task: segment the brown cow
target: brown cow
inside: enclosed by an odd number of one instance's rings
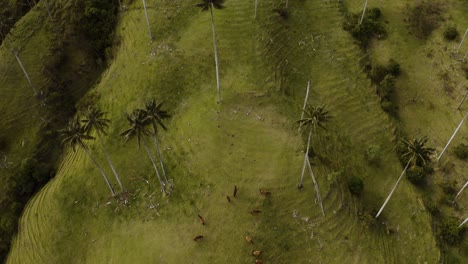
[[[261,255],[262,251],[258,250],[254,250],[253,252],[252,250],[252,254],[253,256],[257,256]]]
[[[200,235],[199,235],[197,236],[193,239],[193,240],[197,242],[202,240],[203,238],[204,240],[204,236]]]
[[[230,204],[231,200],[229,196],[226,196],[227,199]]]
[[[250,242],[248,243],[254,244],[254,243],[251,237],[250,236],[246,236],[245,238],[247,242]]]
[[[236,197],[237,193],[238,190],[236,184],[234,188],[233,197],[237,198]]]
[[[263,260],[257,259],[255,260],[255,264],[262,264],[265,262],[261,261]]]
[[[252,210],[249,212],[253,215],[257,215],[261,213],[261,210],[255,209],[253,210]]]
[[[205,221],[203,217],[202,216],[198,214],[198,218],[199,218],[201,224],[204,225],[205,225]]]
[[[272,195],[271,194],[271,192],[265,189],[258,189],[260,190],[260,194],[266,196]]]

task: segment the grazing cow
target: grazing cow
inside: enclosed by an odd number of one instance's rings
[[[255,210],[251,210],[250,213],[253,215],[257,215],[261,213],[261,211],[257,209],[253,209]]]
[[[254,242],[250,236],[246,236],[245,238],[247,242],[250,242],[248,243],[254,244]]]
[[[263,260],[257,259],[255,260],[255,264],[262,264],[265,262],[261,261]]]
[[[254,250],[253,252],[252,250],[252,254],[253,256],[257,256],[261,255],[262,251],[258,250]]]
[[[234,188],[233,197],[235,197],[236,199],[237,191],[238,190],[236,184]]]
[[[204,225],[205,225],[205,221],[203,217],[202,216],[198,214],[198,218],[199,218],[201,224]]]
[[[271,192],[265,189],[260,189],[260,194],[266,196],[272,195],[271,194]]]
[[[193,239],[193,240],[197,242],[202,240],[203,238],[204,240],[204,236],[200,235],[199,235],[197,236]]]
[[[226,196],[228,202],[229,202],[230,204],[231,200],[229,196]]]

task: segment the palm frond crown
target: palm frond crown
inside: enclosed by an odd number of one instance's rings
[[[407,148],[406,152],[403,153],[403,157],[407,157],[414,158],[413,162],[415,163],[413,164],[426,164],[426,162],[430,161],[431,157],[431,155],[435,152],[435,148],[426,147],[425,145],[427,142],[427,137],[425,136],[421,138],[415,138],[412,140],[401,139],[401,140]]]
[[[224,5],[225,0],[203,0],[201,3],[197,4],[196,5],[196,6],[201,8],[203,10],[201,11],[206,11],[210,10],[211,6],[212,6],[216,9],[223,9],[224,7],[223,3]]]
[[[300,126],[301,128],[307,126],[314,127],[312,128],[319,127],[325,129],[325,123],[329,121],[331,117],[328,110],[327,111],[325,105],[313,106],[312,106],[308,104],[307,103],[306,108],[304,111],[305,115],[306,115],[304,119],[299,120]]]
[[[135,109],[131,114],[127,114],[127,117],[126,117],[128,121],[130,126],[127,130],[124,131],[119,135],[124,136],[126,142],[136,136],[138,141],[139,146],[142,135],[143,136],[146,134],[150,134],[148,130],[144,127],[148,124],[148,120],[146,117],[145,111],[141,109]]]
[[[163,120],[168,118],[171,117],[167,112],[167,111],[161,109],[163,102],[158,103],[157,105],[155,99],[153,99],[150,101],[145,103],[145,111],[144,109],[145,118],[147,119],[148,123],[152,124],[155,131],[157,131],[157,125],[161,126],[164,130],[167,130],[166,126],[163,124]]]
[[[97,131],[100,134],[106,135],[106,130],[109,126],[110,120],[105,118],[104,117],[106,113],[96,108],[90,107],[89,107],[86,112],[85,114],[85,118],[81,120],[83,123],[83,128],[85,132],[89,135],[93,130]]]
[[[77,118],[69,121],[68,125],[65,129],[59,130],[60,136],[62,139],[61,143],[64,145],[68,145],[68,146],[72,147],[73,151],[77,150],[75,146],[86,147],[84,140],[94,139],[94,137],[87,135],[83,127],[84,126],[81,126],[79,118]]]

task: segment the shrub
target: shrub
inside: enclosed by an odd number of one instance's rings
[[[380,18],[381,16],[381,10],[378,8],[372,8],[367,11],[367,18],[372,20],[376,20]]]
[[[359,24],[360,18],[360,14],[351,14],[347,15],[346,19],[343,25],[343,29],[350,32],[353,37],[360,42],[361,47],[367,47],[368,43],[372,38],[376,37],[381,38],[385,36],[386,32],[385,30],[378,20],[381,15],[380,9],[374,8],[369,10],[366,14],[364,19],[361,24]]]
[[[439,207],[438,209],[438,204],[433,201],[434,200],[429,199],[425,199],[424,201],[424,205],[431,215],[435,216],[439,214],[440,212]]]
[[[382,101],[380,104],[383,111],[384,111],[390,114],[395,114],[396,110],[392,102],[390,101]]]
[[[5,150],[6,150],[8,146],[7,141],[5,138],[1,137],[0,138],[0,151]]]
[[[457,158],[462,159],[462,160],[468,158],[468,145],[466,145],[462,143],[463,144],[460,144],[454,148],[454,152]]]
[[[376,84],[377,84],[381,83],[388,74],[389,72],[387,68],[385,66],[381,65],[375,65],[377,66],[373,66],[370,72],[370,74],[369,76],[372,82]]]
[[[456,28],[452,27],[448,27],[445,31],[444,34],[444,38],[447,40],[455,40],[459,35],[459,34]]]
[[[394,76],[390,74],[387,74],[377,87],[377,91],[378,95],[382,98],[383,101],[390,101],[395,87],[396,80]]]
[[[381,149],[380,145],[377,145],[373,144],[368,146],[365,155],[367,160],[370,164],[375,165],[379,165],[381,160]]]
[[[409,16],[408,21],[411,29],[416,36],[422,38],[426,38],[439,26],[442,19],[442,8],[441,4],[437,1],[433,0],[422,0],[417,2],[415,6],[409,10]]]
[[[453,217],[449,217],[444,219],[443,219],[439,225],[439,234],[442,240],[451,245],[455,245],[461,242],[463,235],[464,229],[462,228],[458,228],[459,222],[457,218]]]
[[[349,189],[352,194],[358,196],[361,194],[364,188],[364,184],[361,178],[354,176],[350,176],[352,177],[349,177],[347,182],[348,186]]]
[[[410,168],[406,171],[406,175],[409,181],[414,184],[417,185],[418,185],[424,182],[424,180],[425,172],[423,168],[419,166],[415,166]]]
[[[388,73],[396,77],[400,75],[400,65],[395,60],[391,59],[390,59],[387,67],[388,69]]]

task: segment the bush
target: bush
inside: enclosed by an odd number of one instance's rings
[[[426,175],[424,170],[422,167],[418,166],[415,166],[410,168],[406,171],[406,175],[409,181],[414,184],[417,185],[418,185],[424,182],[425,177],[424,176]]]
[[[456,28],[452,27],[448,27],[445,31],[444,34],[444,38],[447,40],[455,40],[459,35],[459,34]]]
[[[388,69],[388,73],[396,77],[400,75],[400,65],[395,60],[391,59],[390,59],[387,67]]]
[[[367,11],[367,18],[373,20],[378,20],[381,16],[381,10],[378,8],[372,8]]]
[[[6,139],[2,137],[0,137],[0,151],[5,150],[8,148],[8,144]]]
[[[393,93],[395,89],[395,86],[396,80],[394,76],[390,74],[387,74],[377,87],[377,92],[380,97],[381,97],[382,101],[390,101]]]
[[[370,74],[369,76],[372,82],[376,84],[380,84],[389,73],[388,69],[385,66],[381,65],[375,65],[377,66],[373,66],[370,72]]]
[[[369,145],[367,148],[365,155],[368,162],[373,165],[379,165],[381,160],[381,149],[380,145],[376,145],[372,144],[374,145]]]
[[[380,104],[383,111],[384,111],[389,114],[393,114],[392,115],[396,113],[396,109],[392,102],[390,101],[382,101]]]
[[[439,207],[438,209],[438,204],[434,202],[435,201],[429,199],[425,199],[424,202],[424,204],[426,208],[431,214],[431,215],[435,216],[439,214],[440,212]]]
[[[387,34],[385,30],[378,20],[381,15],[380,9],[376,8],[372,8],[367,12],[363,21],[360,25],[359,23],[360,19],[360,14],[351,14],[347,15],[346,19],[343,25],[343,29],[350,32],[353,37],[360,42],[361,47],[367,47],[368,43],[373,37],[382,38]]]
[[[458,228],[459,222],[457,218],[453,217],[449,217],[444,219],[443,219],[439,225],[439,234],[442,240],[451,245],[455,245],[461,242],[463,235],[464,229],[462,228]]]
[[[350,192],[354,195],[359,196],[362,192],[364,188],[364,184],[361,178],[354,176],[349,177],[347,182]]]
[[[409,16],[408,21],[411,29],[416,36],[422,38],[426,38],[439,26],[442,19],[442,8],[441,4],[437,1],[433,0],[422,0],[417,2],[415,6],[409,10]]]
[[[468,145],[466,145],[462,143],[463,144],[460,144],[454,148],[454,152],[457,158],[464,160],[464,159],[468,158]]]

